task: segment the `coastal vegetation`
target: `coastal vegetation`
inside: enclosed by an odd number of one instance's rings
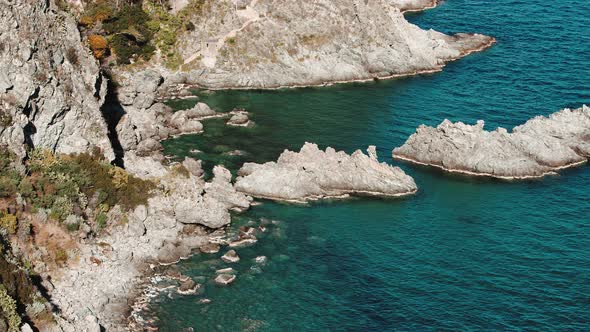
[[[31,228],[45,226],[31,221],[31,216],[41,213],[46,221],[64,231],[53,230],[49,233],[70,233],[83,232],[85,237],[101,233],[110,223],[124,221],[124,212],[146,203],[156,184],[130,175],[124,170],[109,163],[101,158],[98,153],[90,153],[70,155],[55,154],[47,150],[32,150],[23,166],[7,148],[0,147],[0,227],[9,235],[25,239],[33,236]],[[56,263],[60,266],[67,261],[67,246],[57,242],[49,253]],[[110,217],[114,211],[122,211],[117,218]]]
[[[170,6],[167,1],[152,0],[115,2],[103,0],[86,3],[84,12],[79,16],[78,23],[82,31],[87,37],[89,46],[95,57],[104,63],[121,65],[125,65],[142,61],[149,61],[157,53],[164,65],[172,69],[178,68],[182,63],[181,58],[176,49],[177,36],[186,31],[191,31],[195,29],[194,24],[188,20],[189,16],[202,11],[204,0],[191,0],[184,9],[175,14],[170,12]]]
[[[20,331],[20,327],[23,321],[35,321],[38,327],[53,321],[50,304],[40,291],[35,282],[37,278],[22,262],[13,255],[12,250],[4,232],[0,230],[0,331]]]

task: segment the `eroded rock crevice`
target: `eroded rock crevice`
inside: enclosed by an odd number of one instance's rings
[[[108,138],[114,153],[114,158],[111,162],[115,165],[125,169],[124,160],[125,151],[121,143],[117,129],[118,124],[126,113],[125,110],[118,97],[116,84],[108,74],[109,73],[103,72],[100,80],[101,84],[104,79],[106,82],[106,94],[104,98],[104,102],[100,109],[103,118],[106,123],[108,131]],[[98,80],[96,84],[100,84]]]

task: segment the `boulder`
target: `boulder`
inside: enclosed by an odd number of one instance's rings
[[[202,168],[202,162],[186,156],[182,164],[189,172],[191,174],[194,176],[198,177],[202,177],[204,173],[203,169]]]
[[[216,284],[222,286],[226,286],[232,283],[236,280],[236,276],[232,274],[219,274],[214,280]]]
[[[191,279],[185,280],[187,281],[182,282],[178,289],[178,293],[181,294],[186,295],[191,294],[195,294],[196,292],[200,287],[201,286]]]
[[[230,250],[220,258],[227,263],[236,263],[240,261],[240,257],[237,254],[235,250]]]
[[[245,111],[242,110],[238,111],[234,111],[234,113],[228,121],[227,120],[227,125],[232,126],[246,127],[250,127],[254,125],[254,122],[249,119],[249,114]]]
[[[220,248],[219,244],[213,243],[208,243],[199,247],[199,250],[203,253],[209,254],[213,254],[219,252]]]

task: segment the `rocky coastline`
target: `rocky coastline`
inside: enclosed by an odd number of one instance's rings
[[[393,158],[418,164],[436,167],[449,172],[511,180],[518,180],[542,177],[555,174],[559,170],[579,165],[587,162],[590,156],[590,109],[585,105],[577,110],[565,109],[546,117],[538,116],[515,128],[510,132],[503,128],[498,128],[494,131],[484,131],[484,122],[480,120],[476,125],[467,125],[460,122],[455,123],[445,120],[437,128],[421,125],[404,145],[393,150]]]
[[[105,228],[95,235],[84,229],[72,230],[72,247],[62,267],[50,268],[40,259],[42,250],[35,247],[37,268],[52,305],[56,308],[55,325],[46,327],[45,331],[125,331],[128,327],[127,319],[146,277],[152,275],[155,266],[170,265],[194,254],[218,251],[221,244],[233,249],[257,243],[253,230],[247,229],[229,240],[222,231],[231,221],[231,212],[244,212],[254,204],[252,197],[301,202],[317,199],[346,197],[353,195],[388,197],[410,195],[418,191],[414,180],[399,169],[378,162],[374,147],[369,147],[368,156],[359,151],[349,155],[330,148],[322,152],[316,145],[306,144],[299,153],[285,152],[276,163],[246,164],[240,171],[240,178],[233,185],[230,171],[221,166],[214,167],[214,179],[205,182],[200,162],[189,158],[180,163],[168,163],[162,152],[161,141],[177,135],[199,133],[204,130],[202,120],[228,116],[228,125],[253,126],[246,112],[238,109],[228,113],[217,113],[201,102],[191,109],[174,112],[161,101],[168,97],[189,98],[178,87],[198,86],[213,89],[248,89],[310,86],[398,77],[440,71],[446,63],[491,46],[496,39],[478,34],[460,34],[449,36],[432,30],[425,31],[407,22],[401,13],[435,5],[434,1],[329,1],[277,4],[269,0],[242,1],[235,12],[226,0],[211,3],[212,21],[196,14],[189,19],[195,28],[180,43],[178,51],[183,59],[182,70],[169,70],[156,61],[133,67],[113,68],[108,76],[83,40],[73,15],[63,9],[62,2],[0,1],[0,144],[16,154],[15,164],[22,163],[34,149],[60,154],[98,153],[108,162],[120,167],[113,171],[124,180],[131,176],[156,184],[146,203],[126,211],[121,205],[107,206],[98,214]],[[26,213],[27,220],[63,233],[62,227],[51,224],[48,210]],[[237,277],[224,270],[218,283],[230,284]],[[182,293],[196,291],[197,285],[183,279]],[[88,227],[86,221],[73,214],[67,218]],[[319,14],[310,22],[300,11]],[[225,261],[231,262],[240,258],[228,251]],[[94,219],[95,210],[78,212]],[[299,180],[298,186],[284,186],[294,179]],[[81,1],[65,1],[81,8]],[[256,262],[262,264],[267,260],[261,256]],[[361,179],[354,176],[359,172],[365,176]]]

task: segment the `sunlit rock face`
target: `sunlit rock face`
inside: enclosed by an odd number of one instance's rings
[[[523,125],[514,128],[510,134],[505,128],[498,128],[494,131],[484,131],[484,122],[480,120],[476,125],[467,125],[460,122],[455,123],[445,120],[437,128],[420,126],[404,145],[393,150],[393,157],[417,163],[435,166],[449,171],[470,174],[512,179],[539,177],[551,174],[560,169],[576,165],[587,161],[590,155],[590,108],[584,106],[576,110],[565,109],[546,117],[541,116],[533,118]]]
[[[330,0],[296,1],[263,0],[243,1],[216,0],[205,1],[203,5],[189,14],[189,19],[195,28],[179,38],[179,53],[183,60],[183,73],[170,74],[177,77],[171,81],[186,81],[214,88],[232,87],[243,88],[268,88],[284,86],[317,85],[333,82],[372,79],[439,70],[448,61],[459,58],[473,51],[482,49],[492,44],[493,38],[475,34],[460,34],[450,36],[431,30],[423,30],[407,21],[399,9],[428,7],[421,2],[381,0],[360,1],[350,0],[334,1]]]
[[[25,155],[25,146],[48,149],[63,153],[74,153],[94,151],[97,147],[109,159],[113,159],[113,152],[107,134],[107,126],[100,111],[106,92],[106,80],[101,75],[97,63],[82,42],[74,18],[56,7],[53,2],[39,1],[13,0],[0,2],[0,110],[3,120],[0,126],[0,144],[7,145],[21,156]]]
[[[320,150],[316,144],[306,143],[299,152],[284,151],[276,162],[270,162],[263,164],[246,163],[241,169],[235,186],[237,190],[255,197],[286,201],[303,202],[317,199],[346,197],[352,195],[360,195],[386,197],[402,196],[415,193],[417,189],[414,180],[399,168],[382,163],[377,160],[374,146],[370,147],[367,155],[358,150],[351,155],[328,148],[324,151]]]

